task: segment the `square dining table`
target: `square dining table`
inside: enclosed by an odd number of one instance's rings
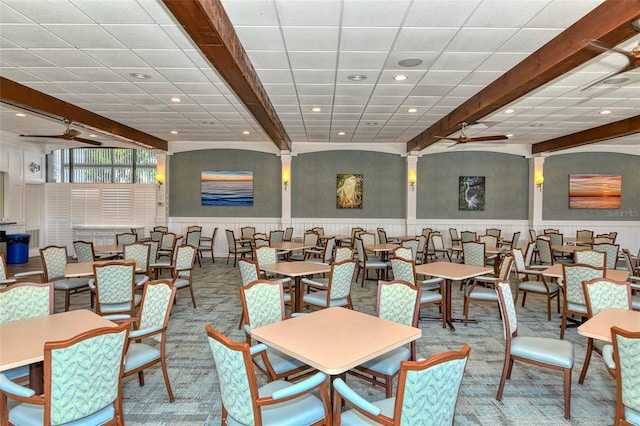
[[[92,329],[117,326],[115,323],[86,309],[80,309],[0,324],[0,371],[26,365],[30,366],[29,372],[30,387],[40,395],[43,391],[43,372],[44,346],[45,342],[65,340]]]
[[[287,276],[293,278],[294,281],[293,308],[295,312],[302,312],[302,306],[301,283],[301,277],[310,275],[326,273],[331,271],[331,266],[328,264],[316,262],[304,261],[296,261],[292,262],[281,262],[273,264],[260,265],[260,269],[266,272]]]
[[[452,331],[456,331],[453,322],[461,322],[465,320],[452,317],[451,289],[452,281],[459,281],[494,272],[494,268],[485,266],[484,267],[450,262],[434,262],[424,264],[416,265],[415,270],[417,274],[437,277],[445,279],[445,291],[446,321]],[[477,321],[469,318],[468,322],[475,322]]]
[[[606,308],[579,326],[578,327],[578,334],[588,337],[609,342],[612,342],[611,327],[616,326],[634,332],[640,332],[640,311],[631,310],[619,308]]]
[[[542,270],[541,274],[546,277],[555,278],[563,278],[563,263],[557,263],[543,270]],[[629,275],[629,271],[625,270],[611,269],[605,269],[605,277],[611,279],[615,281],[626,281]]]
[[[135,260],[131,259],[120,259],[116,260],[107,260],[90,262],[86,262],[68,263],[65,267],[65,278],[89,277],[94,275],[93,265],[103,265],[107,263],[116,263],[135,262]],[[140,269],[139,265],[136,263],[136,272]]]

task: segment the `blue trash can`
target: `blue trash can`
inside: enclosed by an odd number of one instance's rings
[[[29,254],[29,250],[30,234],[6,234],[7,244],[7,255],[6,260],[7,264],[19,264],[28,262]]]

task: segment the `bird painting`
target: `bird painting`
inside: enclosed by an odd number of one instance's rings
[[[459,210],[474,211],[485,211],[485,176],[459,176]]]
[[[363,176],[360,174],[337,174],[337,208],[362,208],[362,186]]]

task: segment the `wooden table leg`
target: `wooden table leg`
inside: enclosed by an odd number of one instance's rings
[[[30,364],[29,372],[29,387],[35,391],[37,395],[42,395],[44,392],[44,387],[43,378],[44,380],[43,362],[37,362]]]

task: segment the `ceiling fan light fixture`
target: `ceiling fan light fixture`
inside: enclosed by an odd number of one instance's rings
[[[362,81],[367,79],[367,76],[363,74],[352,74],[354,75],[350,75],[346,78],[352,81]]]
[[[399,65],[403,67],[414,67],[422,64],[423,62],[424,61],[418,58],[406,58],[399,61],[398,64]]]

